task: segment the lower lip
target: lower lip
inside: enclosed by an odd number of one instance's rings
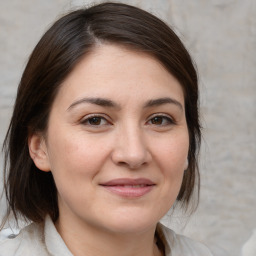
[[[103,186],[104,188],[113,193],[120,196],[130,198],[134,198],[141,197],[148,193],[152,190],[154,186],[152,185],[148,186],[137,187],[119,186]]]

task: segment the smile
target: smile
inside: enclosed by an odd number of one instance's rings
[[[103,188],[110,192],[122,197],[131,198],[136,198],[144,196],[152,190],[156,184],[154,184],[151,180],[142,178],[138,179],[115,179],[102,184],[100,184]]]
[[[140,184],[142,185],[121,185],[119,186],[128,187],[136,188],[143,187],[147,186],[149,185],[144,185]]]

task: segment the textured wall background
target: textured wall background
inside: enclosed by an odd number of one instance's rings
[[[201,157],[202,188],[200,208],[190,219],[175,212],[171,222],[166,218],[166,222],[176,230],[206,243],[214,251],[216,256],[238,256],[243,245],[249,238],[256,227],[256,133],[256,32],[256,0],[196,0],[192,1],[178,0],[128,0],[123,2],[133,4],[146,9],[152,12],[170,24],[178,33],[189,49],[197,64],[200,76],[202,118],[204,129],[204,140]],[[17,0],[7,1],[1,0],[0,5],[0,133],[0,145],[2,143],[10,117],[18,82],[27,59],[30,53],[43,32],[56,17],[65,11],[90,1],[60,0]],[[0,215],[4,213],[5,205],[3,199],[0,203]]]

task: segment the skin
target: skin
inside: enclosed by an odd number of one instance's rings
[[[32,135],[29,141],[31,156],[39,169],[52,172],[58,191],[58,199],[60,216],[55,224],[58,231],[72,253],[77,256],[88,255],[115,255],[123,256],[138,255],[161,255],[154,242],[154,234],[157,223],[167,212],[175,201],[181,186],[184,171],[187,166],[186,162],[189,145],[188,129],[185,116],[184,99],[182,88],[178,81],[152,56],[119,46],[118,45],[97,45],[92,52],[84,57],[62,84],[51,109],[47,133],[44,137],[37,134]],[[117,178],[148,178],[155,184],[149,192],[139,197],[128,197],[115,194],[105,188],[101,184]]]

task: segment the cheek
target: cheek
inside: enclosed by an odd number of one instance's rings
[[[185,133],[183,136],[178,136],[168,139],[166,139],[159,143],[156,152],[156,157],[158,160],[158,164],[162,166],[161,170],[162,169],[168,172],[168,174],[175,173],[181,171],[183,172],[185,167],[188,154],[189,144],[189,140]],[[155,145],[157,145],[157,142],[155,142]]]
[[[185,133],[178,136],[178,135],[171,138],[163,141],[158,145],[158,149],[156,152],[155,159],[157,159],[157,163],[162,173],[163,182],[164,184],[163,189],[163,193],[168,201],[173,202],[175,201],[180,189],[182,182],[188,153],[189,143],[188,135]]]
[[[102,172],[102,168],[107,160],[110,150],[108,138],[97,139],[93,136],[88,136],[82,132],[73,133],[66,131],[62,135],[60,131],[56,136],[52,136],[51,145],[49,145],[49,152],[52,170],[52,172],[59,195],[59,202],[67,202],[65,203],[73,208],[75,208],[80,205],[90,204],[91,200],[96,200],[95,195],[96,197],[95,185],[97,181],[98,174]],[[77,196],[82,195],[84,196]]]
[[[50,162],[52,169],[51,169],[61,202],[66,202],[66,204],[75,206],[80,205],[85,203],[80,196],[78,197],[77,195],[93,195],[92,186],[93,179],[97,174],[100,170],[101,162],[104,154],[99,154],[99,152],[94,144],[87,140],[88,144],[85,144],[81,137],[78,139],[71,136],[63,138],[58,134],[51,140],[51,144],[49,148],[49,156]]]
[[[54,171],[59,171],[64,172],[65,170],[72,173],[81,172],[89,172],[93,170],[97,169],[96,166],[101,164],[101,162],[104,158],[105,150],[97,143],[94,140],[84,136],[84,134],[79,134],[72,135],[71,133],[65,132],[64,136],[60,133],[56,135],[51,137],[51,145],[49,145],[49,155],[50,161]],[[69,136],[66,135],[69,134]]]

